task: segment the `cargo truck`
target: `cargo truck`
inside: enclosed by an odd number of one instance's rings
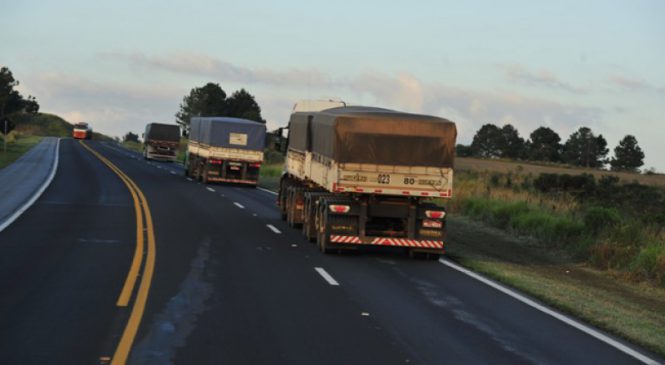
[[[266,128],[264,124],[244,119],[225,117],[193,117],[190,124],[190,133],[185,165],[185,174],[206,183],[211,182],[222,182],[243,184],[256,186],[259,176],[260,167],[263,161]]]
[[[92,137],[92,128],[87,124],[89,123],[81,122],[75,124],[72,131],[72,137],[75,139],[91,139]]]
[[[180,137],[180,130],[179,126],[175,125],[154,123],[146,124],[145,132],[143,136],[144,140],[144,159],[148,160],[175,161],[179,147]]]
[[[315,111],[296,107],[290,118],[287,153],[284,172],[281,178],[277,201],[282,217],[291,227],[301,226],[303,235],[311,241],[315,241],[323,253],[345,249],[355,249],[361,246],[390,246],[407,248],[410,254],[435,258],[444,252],[446,210],[432,200],[453,197],[453,168],[457,128],[453,122],[437,117],[404,113],[380,108],[353,106],[343,106]]]

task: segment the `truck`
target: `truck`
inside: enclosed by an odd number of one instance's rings
[[[265,124],[245,119],[226,117],[192,117],[190,124],[190,131],[185,164],[185,175],[204,182],[221,182],[242,184],[256,187],[258,181],[260,168],[263,161],[266,130]]]
[[[74,125],[72,132],[72,137],[75,139],[91,139],[92,137],[92,129],[89,125],[88,123],[83,122],[79,122]]]
[[[292,227],[300,227],[304,236],[317,244],[323,254],[367,246],[388,246],[406,248],[411,256],[438,258],[444,251],[446,208],[439,202],[453,195],[453,169],[457,131],[455,123],[439,117],[406,113],[374,107],[348,106],[344,105],[321,109],[295,108],[289,119],[286,158],[276,201],[282,217]]]
[[[155,123],[147,124],[143,135],[144,139],[144,152],[143,150],[144,159],[149,160],[157,160],[174,162],[176,159],[180,141],[180,127],[176,125]]]

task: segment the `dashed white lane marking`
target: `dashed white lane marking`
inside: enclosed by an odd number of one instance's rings
[[[215,191],[214,189],[210,187],[206,187],[207,190],[212,192],[216,192]]]
[[[261,187],[257,187],[257,189],[271,194],[273,195],[277,195],[277,193],[267,189]]]
[[[238,207],[238,208],[243,209],[245,208],[243,205],[237,202],[232,203]]]
[[[171,169],[170,174],[175,175],[176,175],[176,172],[172,170]]]
[[[189,182],[193,181],[193,179],[189,177],[187,177],[186,180],[191,181]]]
[[[266,226],[275,233],[277,234],[281,234],[281,231],[272,225],[271,224],[267,224]]]
[[[459,265],[449,260],[441,258],[439,262],[446,266],[473,278],[513,298],[527,305],[575,328],[605,343],[646,364],[653,365],[658,365],[659,362],[607,336],[594,329],[587,326],[569,317],[557,312],[522,295],[512,290],[486,278]]]
[[[339,283],[324,269],[320,267],[315,267],[314,270],[318,272],[331,286],[339,286]]]

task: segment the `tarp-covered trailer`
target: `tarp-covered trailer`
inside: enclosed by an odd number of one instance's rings
[[[191,119],[187,158],[186,163],[186,174],[206,182],[224,182],[256,185],[258,180],[260,168],[263,161],[263,153],[265,142],[266,128],[264,124],[245,119],[225,117],[195,117]]]
[[[175,161],[180,141],[180,127],[177,125],[154,123],[146,124],[146,128],[144,134],[144,158],[152,160]]]
[[[363,245],[403,246],[414,253],[425,253],[434,258],[443,252],[445,229],[445,209],[435,204],[432,199],[451,198],[457,130],[453,122],[438,117],[405,113],[379,108],[351,106],[331,108],[316,112],[296,112],[291,115],[289,127],[289,142],[284,176],[281,181],[278,201],[284,218],[293,226],[303,224],[303,235],[316,240],[324,252],[336,249],[351,249]]]

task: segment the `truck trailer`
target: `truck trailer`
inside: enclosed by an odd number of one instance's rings
[[[180,127],[176,125],[153,123],[151,123],[146,125],[144,136],[144,159],[148,160],[175,161],[180,141]]]
[[[243,184],[256,186],[259,176],[260,167],[263,161],[263,153],[265,141],[266,128],[264,124],[244,119],[225,117],[193,117],[190,124],[190,136],[185,167],[185,174],[206,183],[211,182],[222,182]]]
[[[75,139],[91,139],[92,137],[92,129],[89,125],[89,124],[84,122],[80,122],[75,124],[72,131],[72,137]]]
[[[410,254],[435,258],[444,252],[446,210],[432,200],[452,197],[453,167],[455,153],[456,127],[452,121],[432,116],[419,115],[372,107],[343,106],[316,111],[310,110],[296,111],[290,116],[288,144],[284,173],[281,178],[277,201],[282,217],[292,227],[301,226],[303,235],[311,241],[315,241],[323,253],[372,245],[402,247],[408,249]]]

